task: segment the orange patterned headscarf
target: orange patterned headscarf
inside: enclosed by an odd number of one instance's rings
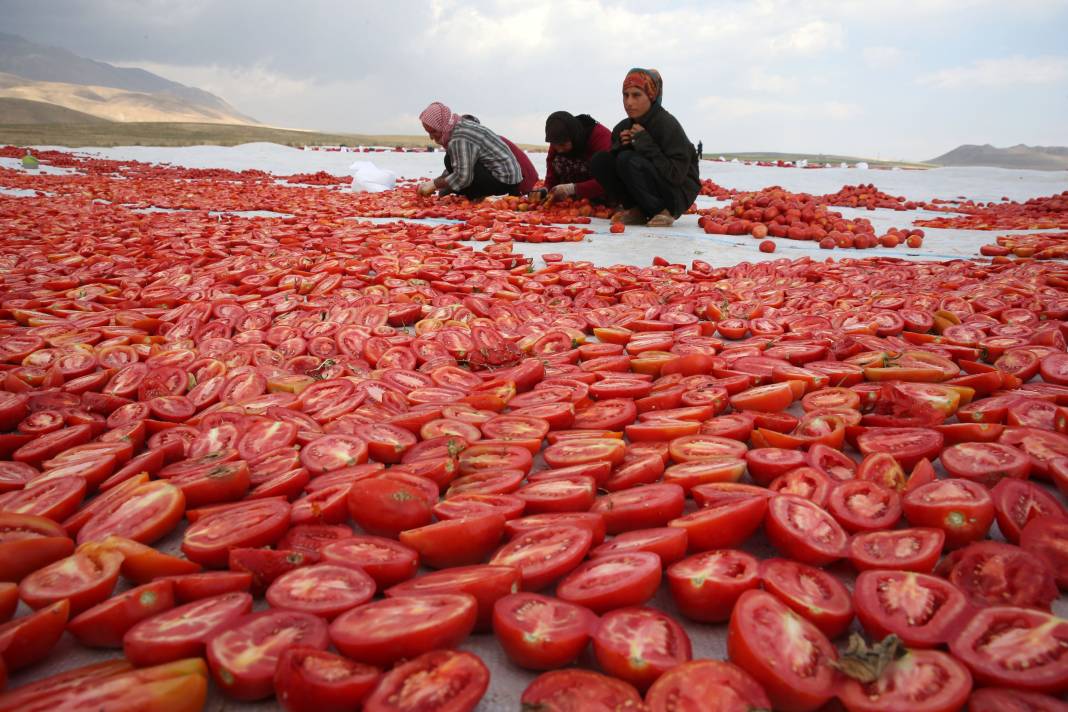
[[[636,88],[645,93],[653,105],[660,105],[662,97],[663,88],[661,75],[656,69],[632,68],[627,74],[623,83],[623,89]]]

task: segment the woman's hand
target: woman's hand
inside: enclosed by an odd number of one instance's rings
[[[622,145],[629,145],[632,140],[632,131],[629,129],[625,129],[620,131],[620,141]]]
[[[630,136],[629,137],[632,142],[638,133],[645,131],[644,127],[637,123],[633,123],[629,132]]]
[[[430,196],[436,189],[436,185],[434,180],[428,180],[419,184],[417,191],[418,190],[419,195],[424,196]]]
[[[562,200],[574,195],[575,191],[575,185],[572,183],[564,183],[556,186],[552,189],[551,193],[553,200]]]

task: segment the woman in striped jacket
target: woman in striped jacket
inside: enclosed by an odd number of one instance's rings
[[[434,141],[446,148],[445,172],[437,178],[423,182],[418,189],[421,195],[429,195],[436,191],[443,194],[456,193],[472,199],[477,199],[490,195],[518,195],[531,189],[537,180],[537,174],[532,164],[523,152],[483,125],[473,116],[459,116],[441,102],[433,102],[420,116],[423,127]]]

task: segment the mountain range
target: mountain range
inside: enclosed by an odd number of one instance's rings
[[[82,123],[72,111],[100,120],[127,122],[139,121],[257,124],[256,120],[242,114],[222,99],[204,90],[183,85],[138,68],[125,68],[82,57],[64,49],[36,43],[15,35],[0,32],[0,123],[22,123],[17,118],[32,119],[25,123]]]
[[[1068,147],[1048,146],[1050,147],[1020,145],[1004,148],[998,148],[989,144],[979,145],[966,144],[926,162],[937,165],[959,167],[970,166],[979,166],[1015,169],[1056,170],[1068,170]]]

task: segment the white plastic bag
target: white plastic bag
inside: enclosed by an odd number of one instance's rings
[[[352,178],[352,191],[357,192],[382,192],[394,188],[397,177],[394,173],[379,168],[369,161],[356,161],[349,168]]]

